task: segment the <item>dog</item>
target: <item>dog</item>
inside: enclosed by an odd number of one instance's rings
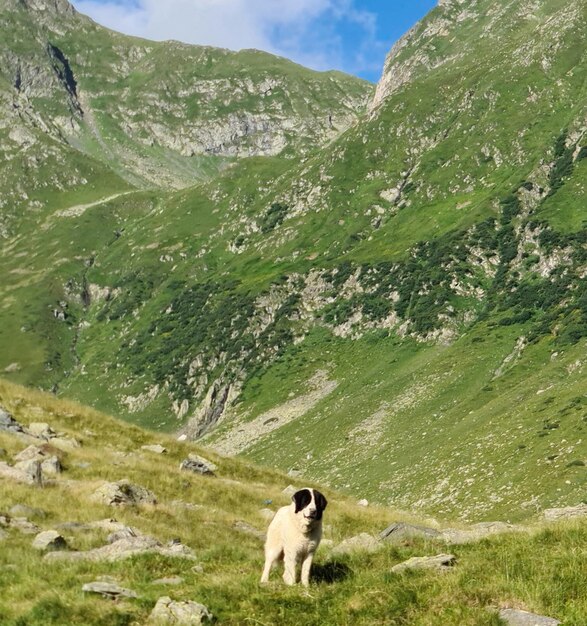
[[[301,583],[305,586],[309,585],[310,570],[314,554],[320,542],[322,534],[322,515],[327,505],[327,501],[323,494],[313,488],[303,488],[292,495],[292,503],[288,506],[282,507],[277,511],[268,528],[265,546],[265,563],[260,583],[267,583],[269,579],[269,574],[273,566],[278,560],[283,559],[284,563],[284,570],[283,579],[288,586],[297,583],[297,569],[301,563]]]

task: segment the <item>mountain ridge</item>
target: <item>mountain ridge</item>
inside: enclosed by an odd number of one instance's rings
[[[585,190],[585,24],[580,3],[572,8],[556,0],[494,4],[479,0],[462,15],[463,3],[444,3],[414,28],[388,62],[380,86],[397,72],[411,75],[342,133],[322,144],[309,137],[305,149],[235,159],[218,154],[198,184],[178,191],[139,190],[110,175],[101,158],[74,161],[94,171],[78,176],[102,181],[89,193],[74,185],[76,197],[61,192],[16,223],[1,261],[6,276],[2,365],[15,380],[39,382],[150,427],[204,436],[208,445],[236,446],[243,429],[250,444],[240,450],[256,460],[288,470],[296,469],[296,454],[306,457],[309,476],[395,506],[475,520],[507,512],[512,519],[527,516],[527,507],[573,504],[583,489],[583,348],[587,334],[585,232],[581,209]],[[151,116],[146,109],[131,131],[150,133]],[[174,168],[186,164],[175,151]],[[42,217],[46,231],[34,228]],[[101,113],[112,111],[107,98]],[[137,62],[152,63],[148,53]]]

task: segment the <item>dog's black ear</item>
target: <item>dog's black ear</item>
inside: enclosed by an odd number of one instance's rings
[[[310,503],[312,499],[312,495],[308,489],[302,489],[293,494],[292,500],[295,504],[295,513],[297,513],[306,507]]]
[[[323,511],[326,507],[327,505],[327,501],[324,495],[320,492],[316,490],[314,490],[314,495],[316,506],[319,511]]]

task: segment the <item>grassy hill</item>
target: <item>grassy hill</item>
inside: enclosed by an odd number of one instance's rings
[[[144,623],[159,597],[167,595],[177,601],[192,600],[205,604],[221,624],[300,624],[382,624],[499,626],[498,608],[520,608],[560,618],[566,626],[582,625],[587,607],[582,589],[586,571],[580,548],[587,538],[586,522],[579,520],[549,525],[534,523],[528,533],[511,533],[468,544],[449,547],[433,540],[411,539],[396,545],[382,544],[373,552],[333,553],[332,546],[359,533],[377,533],[394,521],[418,521],[409,515],[385,508],[358,506],[355,501],[328,488],[324,489],[330,503],[325,513],[326,537],[317,554],[311,588],[286,588],[276,572],[267,588],[258,584],[263,559],[261,540],[251,533],[251,528],[263,531],[268,523],[260,510],[288,504],[288,497],[281,493],[287,484],[306,485],[306,478],[293,478],[240,460],[220,457],[191,443],[139,429],[76,403],[0,381],[0,405],[26,428],[32,422],[46,422],[58,435],[76,439],[81,446],[63,448],[55,438],[44,441],[0,431],[4,462],[32,443],[60,456],[64,471],[41,488],[0,478],[0,517],[3,521],[0,556],[0,615],[3,624],[25,626],[75,623],[109,625]],[[28,519],[41,530],[58,529],[67,539],[70,551],[92,550],[105,545],[108,530],[86,525],[112,518],[164,543],[177,538],[194,553],[195,559],[157,554],[139,554],[117,562],[49,560],[31,545],[35,535],[18,532],[8,511],[15,505],[29,506]],[[158,504],[112,507],[94,501],[91,494],[104,482],[126,479],[153,491]],[[391,567],[411,557],[450,551],[458,561],[448,572],[420,571],[392,574]],[[111,600],[83,592],[82,585],[97,580],[113,582],[138,594],[138,599]],[[179,462],[192,452],[203,454],[218,466],[214,476],[203,476],[179,470]],[[140,447],[161,443],[168,451],[160,455]],[[164,578],[180,578],[174,584],[154,582]]]
[[[13,381],[51,388],[146,427],[204,438],[205,444],[289,471],[303,460],[308,477],[380,503],[470,521],[498,516],[517,521],[549,506],[573,504],[584,499],[586,472],[584,367],[587,326],[585,231],[585,2],[494,3],[479,0],[464,8],[460,2],[442,2],[392,50],[368,113],[359,115],[372,87],[345,76],[311,73],[286,61],[253,52],[237,53],[135,40],[107,31],[58,3],[67,14],[58,27],[51,11],[40,14],[10,2],[2,14],[4,27],[18,33],[4,49],[8,68],[25,68],[4,74],[3,103],[27,103],[16,140],[7,121],[0,132],[13,158],[2,170],[2,188],[9,190],[2,208],[0,370]],[[234,142],[199,144],[202,123],[212,135],[240,116],[273,120],[261,135],[236,133]],[[170,149],[173,157],[149,171],[128,155],[150,162]],[[48,77],[41,90],[24,70],[38,65]],[[344,133],[337,116],[355,121]],[[190,146],[174,142],[186,129]],[[225,107],[218,101],[237,94]]]

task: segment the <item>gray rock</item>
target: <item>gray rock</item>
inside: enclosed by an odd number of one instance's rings
[[[63,550],[68,547],[65,538],[58,532],[54,530],[50,530],[39,533],[32,542],[32,547],[38,550],[46,551]]]
[[[156,444],[152,445],[145,445],[141,446],[141,449],[144,450],[153,452],[157,454],[163,454],[167,452],[167,449],[163,446],[159,444]]]
[[[35,534],[39,532],[39,527],[35,524],[24,517],[13,517],[0,514],[0,527],[18,530],[23,534]]]
[[[47,561],[88,561],[97,562],[101,561],[112,562],[122,560],[139,554],[150,553],[156,553],[166,556],[183,558],[194,561],[196,558],[192,550],[180,543],[164,546],[155,538],[144,535],[139,536],[124,538],[107,545],[87,551],[51,553],[43,557]]]
[[[479,541],[487,537],[500,534],[514,532],[521,532],[525,530],[521,527],[516,526],[503,522],[484,522],[473,525],[467,529],[444,529],[440,534],[440,538],[446,542],[453,545],[459,545]]]
[[[27,505],[17,504],[9,509],[8,513],[13,517],[27,518],[32,517],[43,519],[46,517],[46,513],[42,509],[31,507]]]
[[[23,462],[33,460],[41,460],[46,457],[45,452],[37,445],[32,444],[14,456],[14,460],[18,462]]]
[[[52,456],[41,462],[41,467],[43,475],[55,476],[59,474],[64,470],[59,459],[57,456]]]
[[[298,490],[294,486],[290,484],[286,488],[282,490],[282,494],[283,494],[290,497]]]
[[[159,598],[149,617],[149,623],[162,625],[171,624],[178,626],[198,626],[204,624],[213,622],[214,618],[206,606],[193,601],[177,602],[173,601],[167,596]]]
[[[138,529],[131,527],[126,526],[121,529],[115,531],[109,534],[107,538],[107,542],[111,544],[116,542],[122,539],[138,537],[142,535],[142,534]]]
[[[94,593],[99,594],[111,599],[116,599],[121,597],[132,598],[138,598],[138,595],[134,591],[121,587],[115,583],[102,581],[96,581],[82,585],[82,591],[89,593]]]
[[[385,530],[380,533],[380,538],[385,541],[391,543],[402,543],[407,540],[416,538],[429,539],[438,539],[440,534],[438,530],[429,527],[419,526],[401,522],[396,522],[387,527]]]
[[[13,467],[4,462],[0,462],[0,476],[16,481],[32,485],[42,486],[42,472],[41,463],[36,460],[26,462],[26,466],[22,467]]]
[[[24,433],[24,430],[21,424],[16,421],[11,414],[2,407],[0,407],[0,431],[4,431],[14,433]]]
[[[264,508],[259,511],[259,512],[264,519],[268,521],[272,520],[275,515],[274,511],[268,508]]]
[[[76,439],[72,437],[59,436],[51,437],[51,445],[66,451],[79,448],[81,447],[81,443]]]
[[[170,577],[157,579],[151,582],[154,585],[179,585],[183,583],[184,579],[180,577],[176,576],[177,577]]]
[[[587,516],[587,504],[580,504],[576,506],[548,509],[544,510],[543,515],[544,519],[551,521],[561,520]]]
[[[106,483],[97,489],[92,496],[92,499],[111,506],[117,506],[147,504],[157,504],[156,496],[146,488],[130,483],[127,479],[112,483]]]
[[[391,568],[391,572],[401,572],[410,569],[426,569],[445,570],[445,569],[453,566],[456,562],[456,556],[449,554],[440,554],[435,556],[413,557],[404,562],[397,564]]]
[[[506,622],[509,626],[556,626],[562,623],[558,620],[553,618],[547,617],[516,609],[503,609],[499,611],[499,617]]]
[[[336,555],[347,554],[357,552],[366,552],[371,553],[379,550],[382,546],[382,542],[372,535],[366,533],[362,533],[358,535],[345,540],[333,548],[331,554]]]
[[[233,523],[233,528],[238,531],[242,533],[247,534],[263,541],[265,540],[265,533],[244,521],[238,520]]]
[[[51,438],[56,436],[56,434],[51,427],[47,423],[41,422],[36,422],[29,424],[28,429],[27,428],[29,434],[34,437],[47,440]]]
[[[204,458],[194,454],[190,454],[187,459],[183,460],[180,465],[180,470],[190,471],[196,473],[204,475],[214,475],[214,473],[217,469],[217,466],[213,463]]]

